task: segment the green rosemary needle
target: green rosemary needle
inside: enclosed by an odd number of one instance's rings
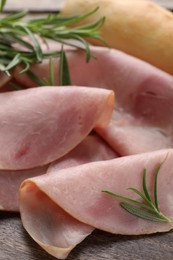
[[[24,66],[23,72],[29,70],[31,64],[37,63],[41,63],[45,59],[47,59],[60,56],[61,51],[43,51],[38,40],[39,36],[45,43],[49,40],[76,47],[82,49],[86,51],[86,57],[87,63],[91,57],[90,50],[90,46],[86,38],[95,38],[103,41],[99,34],[99,29],[104,22],[105,18],[103,17],[93,23],[87,24],[83,26],[73,26],[78,22],[82,21],[82,20],[96,12],[98,7],[90,12],[80,16],[74,17],[64,17],[59,13],[55,14],[51,14],[43,18],[33,19],[26,19],[28,14],[26,11],[22,11],[15,13],[10,14],[0,17],[0,71],[9,74],[12,69],[19,64],[23,64]],[[6,1],[1,0],[0,5],[0,9],[2,10],[4,6]],[[25,37],[28,36],[29,40]]]
[[[157,196],[157,186],[158,174],[163,163],[160,163],[157,168],[155,172],[154,178],[153,199],[152,199],[150,194],[149,193],[146,183],[146,169],[144,169],[142,184],[143,188],[143,192],[141,192],[135,188],[130,187],[129,189],[139,195],[143,200],[143,202],[140,202],[124,196],[110,192],[110,191],[105,190],[101,191],[104,192],[108,194],[117,198],[123,199],[126,202],[120,202],[120,206],[127,211],[132,214],[138,217],[149,220],[159,222],[166,222],[168,223],[173,222],[160,211]]]
[[[2,12],[4,7],[6,3],[6,0],[0,0],[0,12]]]
[[[71,82],[69,68],[67,58],[65,53],[63,49],[63,44],[62,46],[60,60],[60,74],[59,72],[60,76],[59,75],[60,80],[59,85],[62,86],[71,85]]]

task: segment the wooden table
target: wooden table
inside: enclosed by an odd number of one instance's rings
[[[143,236],[125,236],[113,235],[97,230],[94,232],[72,251],[67,260],[164,260],[173,260],[173,248],[172,244],[173,238],[173,232]],[[19,214],[6,213],[0,212],[0,260],[53,260],[57,259],[49,255],[36,244],[24,230],[21,224]]]
[[[67,260],[119,260],[164,260],[173,260],[173,232],[142,236],[123,236],[113,235],[96,230],[94,232],[72,251]],[[20,219],[20,215],[16,213],[10,213],[0,212],[0,260],[54,260],[55,258],[49,255],[34,242],[26,232],[22,226]],[[9,0],[8,2],[7,9],[14,9],[19,7],[19,4],[23,5],[25,2],[25,7],[29,7],[30,9],[39,11],[40,10],[36,4],[38,1]],[[50,10],[55,10],[55,5],[58,10],[63,1],[56,0],[52,1],[48,0],[42,0],[42,11]],[[168,6],[172,8],[173,6],[173,0],[152,0]],[[46,4],[44,8],[43,2]],[[34,2],[36,6],[33,6]]]

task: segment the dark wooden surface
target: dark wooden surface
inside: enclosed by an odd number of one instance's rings
[[[97,230],[96,230],[72,251],[67,260],[130,260],[173,260],[173,232],[143,236],[127,236],[113,235]],[[38,246],[30,237],[23,228],[21,223],[19,214],[6,213],[0,212],[0,260],[53,260],[57,259],[49,255]]]
[[[67,260],[118,260],[160,260],[173,260],[173,232],[143,236],[123,236],[113,235],[97,230],[94,232],[72,251]],[[0,260],[55,260],[55,258],[49,255],[36,244],[25,231],[21,223],[19,214],[0,212]],[[37,6],[37,1],[19,0],[7,0],[8,5],[6,9],[15,9],[19,7],[28,7],[32,10],[40,10],[40,8],[45,11],[58,9],[62,2],[57,0],[44,0],[41,7]],[[173,0],[153,0],[156,2],[173,7]],[[45,7],[43,4],[44,1]]]

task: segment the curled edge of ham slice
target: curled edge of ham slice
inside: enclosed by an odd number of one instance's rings
[[[107,126],[110,120],[114,104],[114,95],[113,91],[102,89],[82,87],[45,87],[43,88],[33,88],[25,90],[3,93],[1,93],[0,98],[1,107],[0,110],[0,127],[1,131],[0,140],[0,145],[1,149],[0,156],[0,169],[17,170],[32,168],[45,165],[61,157],[70,151],[84,139],[91,131],[95,127],[103,127]]]
[[[39,234],[37,233],[38,229],[35,229],[35,233],[31,235],[38,244],[42,247],[49,253],[53,255],[62,259],[66,257],[74,247],[88,236],[95,228],[77,220],[72,217],[51,201],[44,195],[40,193],[40,198],[39,196],[36,198],[41,199],[43,208],[37,207],[38,200],[35,200],[36,203],[31,204],[32,209],[35,210],[40,217],[39,219],[43,217],[43,221],[48,223],[50,237],[40,236],[38,235],[43,233],[42,228],[39,224],[40,228]],[[68,168],[86,163],[93,161],[96,161],[112,159],[117,157],[117,155],[97,134],[93,134],[88,136],[75,148],[69,153],[63,157],[50,164],[46,174],[49,175],[54,174],[58,175],[61,169]],[[45,205],[49,215],[48,219],[42,215]],[[57,240],[57,236],[61,238]],[[55,224],[52,227],[51,223]]]
[[[6,211],[17,212],[19,211],[18,200],[18,191],[21,184],[25,179],[45,174],[49,166],[45,164],[45,166],[34,168],[33,169],[10,171],[0,170],[0,211]]]
[[[169,149],[118,158],[106,161],[94,162],[61,170],[56,174],[49,174],[39,177],[28,179],[23,182],[20,189],[20,211],[23,224],[28,233],[47,251],[60,259],[59,251],[54,254],[54,250],[48,250],[39,242],[43,240],[46,245],[53,239],[52,246],[56,245],[55,232],[57,235],[59,230],[56,229],[57,222],[60,218],[58,211],[61,210],[73,220],[75,219],[82,223],[111,233],[120,234],[133,235],[148,234],[158,232],[164,232],[173,229],[173,223],[158,223],[142,219],[132,215],[120,207],[119,203],[121,200],[113,198],[101,191],[108,190],[134,199],[139,200],[139,196],[126,189],[129,187],[134,187],[140,190],[142,189],[142,177],[144,168],[147,168],[147,184],[149,192],[153,192],[154,175],[153,174],[158,164],[165,161],[160,171],[158,179],[158,198],[160,210],[168,217],[173,219],[173,208],[172,204],[173,190],[173,171],[172,167],[173,155],[173,150]],[[66,226],[67,230],[68,233],[68,226]]]
[[[112,118],[107,128],[103,129],[96,129],[97,133],[114,149],[122,156],[124,156],[141,153],[154,151],[162,149],[167,149],[172,148],[173,144],[172,139],[172,134],[165,129],[161,127],[149,125],[145,122],[142,122],[141,118],[139,118],[131,114],[129,114],[124,111],[121,114],[114,110]],[[170,123],[170,129],[172,126],[171,121]]]

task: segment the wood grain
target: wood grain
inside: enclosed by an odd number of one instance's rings
[[[67,260],[130,260],[164,260],[162,259],[173,260],[173,248],[172,244],[173,238],[173,232],[142,236],[128,236],[112,235],[108,233],[96,230],[94,232],[72,251]],[[21,223],[19,214],[6,213],[0,212],[0,260],[23,260],[21,259],[30,260],[54,260],[57,259],[49,255],[36,244],[30,237],[23,228]]]

